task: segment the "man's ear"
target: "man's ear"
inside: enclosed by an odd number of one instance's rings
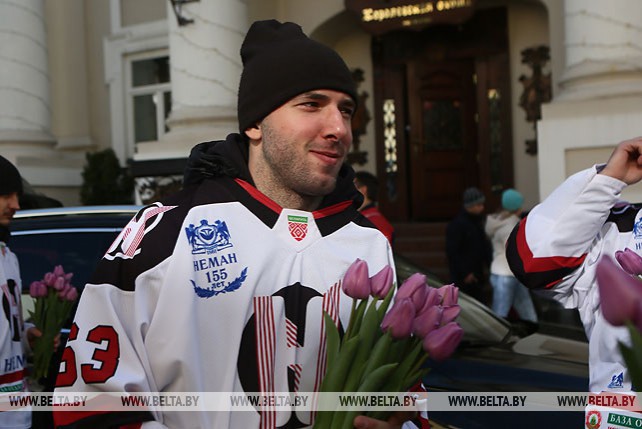
[[[258,123],[253,126],[245,130],[245,135],[251,140],[260,140],[262,136],[262,133],[260,127],[260,123],[259,125]]]

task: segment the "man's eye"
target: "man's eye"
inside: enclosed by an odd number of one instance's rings
[[[352,108],[344,107],[346,108],[341,108],[341,112],[347,115],[352,116],[354,114],[355,110],[356,109]]]

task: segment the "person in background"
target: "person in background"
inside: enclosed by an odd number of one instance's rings
[[[379,211],[377,206],[378,184],[377,178],[371,173],[364,171],[355,172],[355,177],[354,182],[356,187],[364,198],[363,202],[359,210],[363,216],[367,218],[371,222],[386,236],[391,246],[393,245],[394,237],[394,228],[381,212]]]
[[[611,326],[602,315],[596,275],[597,262],[604,256],[615,258],[616,252],[627,249],[642,255],[642,214],[641,205],[621,203],[621,192],[628,186],[638,183],[642,178],[642,136],[618,143],[605,164],[599,164],[570,176],[528,214],[514,229],[508,241],[506,252],[510,267],[516,277],[525,285],[555,299],[567,308],[577,308],[589,342],[589,390],[596,393],[605,391],[626,393],[632,390],[631,379],[618,345],[630,343],[627,327]]]
[[[10,237],[9,226],[16,211],[20,209],[19,198],[22,193],[22,179],[16,167],[7,159],[0,155],[0,287],[2,291],[2,303],[3,315],[0,319],[0,392],[21,392],[27,390],[25,369],[26,359],[25,355],[30,349],[31,344],[42,334],[36,327],[26,325],[23,319],[21,299],[22,285],[18,259],[7,245]],[[22,411],[0,412],[0,429],[9,428],[13,429],[30,428],[32,423],[31,410]]]
[[[83,292],[74,321],[76,330],[66,345],[67,359],[58,376],[56,392],[233,392],[242,395],[248,392],[316,392],[326,370],[323,310],[346,328],[352,301],[341,290],[341,281],[348,267],[358,259],[366,261],[372,274],[388,265],[394,267],[393,254],[385,237],[357,211],[363,199],[353,184],[354,171],[344,163],[352,142],[351,123],[358,97],[352,74],[337,52],[307,37],[298,24],[271,20],[253,22],[241,46],[242,71],[238,95],[239,132],[230,134],[223,140],[200,143],[192,149],[184,178],[184,188],[178,193],[142,209],[112,244]],[[150,411],[77,413],[54,410],[56,424],[65,427],[106,427],[251,429],[285,427],[307,427],[313,424],[313,413],[303,410],[277,411],[268,407],[252,411],[206,410],[200,412]],[[358,415],[353,422],[357,428],[396,428],[417,415],[397,413],[385,422]],[[95,338],[97,328],[103,344]]]
[[[506,243],[513,229],[520,220],[524,198],[521,193],[514,189],[507,189],[502,193],[501,204],[501,210],[497,213],[489,215],[486,220],[485,230],[493,245],[493,257],[490,269],[490,280],[493,290],[492,308],[495,313],[503,317],[507,317],[512,306],[521,319],[537,323],[537,315],[528,289],[515,277],[510,269],[506,256]]]
[[[453,283],[463,291],[486,305],[490,305],[492,292],[488,283],[488,271],[492,256],[492,248],[484,230],[484,222],[485,196],[477,187],[469,187],[464,192],[462,197],[463,207],[456,217],[447,225],[446,236],[446,249],[451,279]]]

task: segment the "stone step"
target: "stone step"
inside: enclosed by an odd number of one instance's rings
[[[445,283],[449,281],[449,274],[446,254],[445,251],[445,235],[447,222],[436,222],[434,223],[395,223],[395,243],[394,250],[419,266],[429,270],[433,273]]]

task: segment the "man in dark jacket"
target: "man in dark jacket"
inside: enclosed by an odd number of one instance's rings
[[[488,275],[490,263],[492,259],[492,247],[484,231],[484,209],[485,197],[481,191],[473,186],[463,192],[463,208],[453,220],[447,225],[446,242],[446,248],[451,279],[460,289],[484,303],[489,305],[491,298],[491,294],[488,282]]]
[[[326,368],[323,311],[346,327],[352,302],[339,291],[344,272],[358,258],[367,262],[373,273],[394,262],[385,236],[364,220],[357,210],[363,200],[353,184],[353,170],[344,163],[352,141],[351,122],[358,95],[348,67],[334,50],[308,38],[297,24],[269,20],[252,24],[241,47],[243,66],[238,96],[239,133],[231,134],[224,140],[199,144],[191,151],[182,191],[140,211],[110,247],[84,291],[73,323],[77,330],[67,344],[65,370],[58,375],[58,392],[98,391],[183,392],[312,392],[319,386]],[[155,409],[151,412],[56,413],[56,424],[65,427],[129,427],[142,424],[143,428],[251,428],[311,426],[314,416],[310,411],[262,409],[249,412],[230,410],[206,410],[202,412],[179,412]],[[410,416],[399,413],[386,422],[358,415],[354,421],[355,427],[397,427]],[[96,326],[105,340],[100,369],[87,370],[96,359]]]

